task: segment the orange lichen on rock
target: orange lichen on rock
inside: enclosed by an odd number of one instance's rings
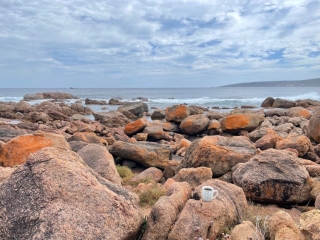
[[[179,123],[184,119],[190,115],[190,111],[188,107],[185,105],[177,105],[179,106],[167,107],[165,111],[166,120],[170,122],[171,121],[177,122]]]
[[[17,137],[13,139],[7,143],[2,146],[0,150],[0,165],[7,167],[11,167],[25,163],[30,154],[35,152],[45,147],[54,147],[52,146],[60,147],[66,149],[70,149],[69,144],[65,140],[63,136],[55,134],[49,133],[44,134],[30,135],[25,135]]]
[[[125,126],[124,132],[128,135],[131,135],[136,133],[143,129],[143,128],[147,126],[147,120],[143,118],[141,118],[137,120],[129,123]]]
[[[224,118],[221,122],[221,126],[223,130],[246,130],[250,131],[255,129],[264,121],[264,117],[263,115],[251,114],[237,114],[235,115],[230,115]]]

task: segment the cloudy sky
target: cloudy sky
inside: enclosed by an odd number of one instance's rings
[[[209,87],[242,82],[284,80],[299,80],[320,77],[320,0],[219,0],[91,0],[0,0],[0,87]]]

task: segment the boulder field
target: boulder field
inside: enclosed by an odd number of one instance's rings
[[[155,110],[152,115],[142,97],[141,102],[123,103],[114,98],[110,103],[88,99],[85,104],[119,105],[118,111],[96,112],[78,102],[70,104],[62,100],[78,97],[62,93],[37,93],[27,95],[18,103],[0,103],[0,145],[0,239],[79,239],[152,240],[229,239],[233,240],[262,239],[319,239],[320,222],[320,102],[308,100],[289,101],[285,99],[266,98],[259,110],[249,109],[235,109],[229,112],[221,112],[197,106],[179,105]],[[162,188],[163,194],[147,207],[141,205],[141,193]],[[215,198],[205,202],[202,187],[211,187],[218,191]],[[255,209],[259,206],[266,211],[270,205],[275,209],[262,216]],[[125,168],[132,171],[131,179],[125,178],[119,168]],[[41,103],[32,105],[27,101],[41,99]],[[10,119],[19,120],[14,124],[10,123]],[[263,216],[264,223],[259,222]]]

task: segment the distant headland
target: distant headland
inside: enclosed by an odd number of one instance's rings
[[[228,85],[220,86],[221,87],[320,87],[320,78],[315,78],[317,79],[300,80],[296,81],[273,81],[257,82],[241,83]]]

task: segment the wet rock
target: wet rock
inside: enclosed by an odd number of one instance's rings
[[[0,239],[67,239],[71,237],[75,239],[104,239],[129,240],[137,237],[143,218],[138,206],[137,196],[103,178],[88,167],[78,155],[70,151],[54,148],[45,148],[30,156],[25,164],[18,168],[7,181],[0,185]]]
[[[44,134],[25,135],[16,137],[2,146],[0,150],[0,165],[7,167],[11,167],[25,163],[30,154],[35,152],[43,148],[48,147],[58,147],[58,148],[70,150],[70,147],[63,136],[57,134],[49,133],[42,133]]]
[[[195,135],[205,130],[208,126],[210,122],[210,121],[205,115],[201,114],[196,114],[198,115],[192,115],[185,118],[180,124],[180,128],[182,132],[187,134],[190,135]]]
[[[152,114],[151,117],[152,120],[163,119],[165,118],[165,111],[161,109],[155,109]]]
[[[94,100],[87,98],[85,100],[85,104],[88,105],[107,105],[107,102],[103,100]]]
[[[178,172],[173,178],[174,181],[179,182],[186,182],[190,184],[190,186],[194,188],[207,181],[208,180],[212,179],[212,172],[211,168],[203,167],[199,167],[197,168],[184,168],[178,171]]]
[[[167,195],[160,198],[155,204],[152,209],[148,218],[147,226],[146,231],[143,236],[142,240],[161,239],[166,239],[177,217],[181,210],[185,205],[187,201],[191,196],[191,188],[188,183],[184,182],[181,183],[175,182],[168,187]]]
[[[84,161],[88,166],[103,177],[112,182],[119,185],[121,184],[121,177],[120,177],[115,165],[113,157],[108,151],[105,147],[94,144],[88,144],[88,145],[81,148],[77,153]]]
[[[41,93],[29,94],[24,95],[23,99],[27,101],[33,100],[50,99],[77,99],[77,97],[73,95],[68,93],[56,92],[45,92]]]
[[[181,123],[183,119],[184,119],[190,115],[190,109],[185,105],[175,105],[177,106],[167,107],[165,111],[166,119],[168,122],[172,122]]]
[[[172,154],[170,148],[157,143],[143,142],[128,143],[126,142],[118,141],[113,144],[109,150],[111,154],[125,159],[129,159],[137,162],[141,164],[146,167],[157,167],[163,169],[170,164],[169,162],[172,158]]]
[[[308,182],[309,175],[304,166],[299,163],[299,161],[295,155],[287,151],[281,150],[268,149],[250,159],[248,162],[238,164],[233,170],[232,177],[236,185],[240,186],[244,190],[246,197],[256,201],[265,202],[280,203],[284,204],[289,203],[300,203],[306,201],[310,198],[310,192],[311,188]]]
[[[271,239],[286,239],[305,240],[304,236],[298,228],[293,220],[289,214],[283,211],[279,211],[273,215],[269,220],[269,227],[270,235]]]
[[[187,202],[175,223],[168,237],[168,240],[194,239],[195,235],[195,228],[200,233],[196,234],[204,239],[215,239],[223,232],[226,227],[232,228],[236,223],[242,219],[247,209],[247,203],[243,190],[234,185],[218,180],[209,180],[196,188],[194,198],[197,198],[201,196],[201,189],[204,185],[213,187],[213,188],[218,190],[219,194],[215,199],[210,202],[205,202],[202,200],[189,199]]]
[[[284,99],[276,98],[274,102],[273,103],[272,107],[275,108],[291,108],[295,106],[295,103],[292,101],[291,101]]]
[[[250,142],[248,138],[239,136],[235,137],[211,136],[207,136],[192,142],[188,149],[185,157],[182,163],[186,167],[200,167],[202,166],[211,168],[214,177],[218,177],[230,171],[232,167],[239,163],[248,161],[256,152],[255,146]]]
[[[16,129],[8,125],[0,125],[0,140],[6,142],[7,142],[16,137],[19,136],[27,134],[27,131],[23,129]]]
[[[275,100],[275,99],[271,97],[268,97],[262,102],[261,107],[267,108],[272,107]]]
[[[128,111],[135,115],[135,116],[139,116],[140,115],[144,112],[148,112],[148,105],[146,103],[140,102],[135,102],[133,103],[126,103],[122,106],[118,108],[118,111],[122,112],[123,111]]]
[[[228,131],[245,130],[252,131],[258,127],[260,126],[260,125],[264,120],[264,116],[260,115],[252,114],[239,114],[235,115],[230,115],[224,118],[221,122],[221,126],[223,131]]]

